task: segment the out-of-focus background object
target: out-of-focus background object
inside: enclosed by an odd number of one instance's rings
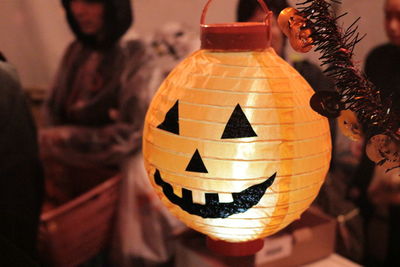
[[[45,89],[49,88],[58,63],[66,45],[72,40],[72,35],[65,24],[63,10],[59,1],[39,0],[1,0],[0,5],[0,39],[1,49],[11,63],[15,65],[20,74],[23,87]],[[176,0],[172,1],[158,0],[132,0],[135,8],[135,28],[130,30],[130,34],[138,34],[142,36],[152,35],[160,27],[160,23],[175,22],[183,23],[198,31],[198,25],[201,11],[206,0]],[[367,53],[373,47],[387,40],[383,28],[383,12],[379,12],[383,7],[384,0],[364,1],[356,1],[344,0],[337,13],[349,12],[342,21],[348,26],[355,18],[361,16],[359,33],[368,33],[361,45],[357,46],[355,51],[356,61],[361,64]],[[234,12],[237,0],[217,0],[207,16],[208,22],[234,21]],[[305,55],[316,63],[318,55],[313,53]],[[298,56],[292,51],[287,51],[289,56]],[[297,2],[291,0],[291,4]]]
[[[215,267],[255,266],[259,267],[276,266],[338,266],[353,267],[360,266],[336,254],[332,254],[334,250],[335,234],[335,219],[322,213],[317,209],[313,207],[306,211],[300,220],[293,223],[278,234],[264,239],[265,244],[264,248],[254,256],[240,257],[226,257],[210,253],[204,245],[204,237],[191,231],[181,238],[178,247],[176,258],[176,267],[192,266]]]
[[[39,249],[43,262],[51,266],[66,267],[81,264],[88,260],[104,249],[109,247],[111,240],[111,234],[114,224],[114,219],[119,192],[119,187],[121,180],[121,176],[115,176],[90,190],[78,197],[52,210],[42,213],[41,218],[39,240]]]

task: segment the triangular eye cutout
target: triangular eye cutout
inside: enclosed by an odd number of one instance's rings
[[[179,135],[179,100],[177,100],[173,107],[168,111],[163,122],[159,125],[158,124],[157,128]]]
[[[242,109],[238,103],[228,121],[224,131],[222,135],[221,139],[227,139],[240,138],[253,137],[257,136],[257,135],[253,129]]]
[[[208,172],[199,153],[197,149],[196,150],[189,163],[187,167],[186,166],[186,171],[204,173],[208,173]]]

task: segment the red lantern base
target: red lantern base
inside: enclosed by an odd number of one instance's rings
[[[218,240],[214,240],[208,237],[207,238],[206,243],[208,248],[213,251],[219,254],[226,256],[231,256],[235,257],[240,256],[247,256],[252,255],[256,253],[263,248],[264,244],[264,240],[262,239],[253,240],[253,241],[235,243]]]

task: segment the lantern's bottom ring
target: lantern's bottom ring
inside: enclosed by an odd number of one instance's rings
[[[232,193],[233,201],[228,203],[219,203],[218,193],[205,193],[206,204],[201,204],[193,203],[192,195],[192,191],[184,188],[182,188],[182,197],[177,196],[173,191],[173,187],[168,183],[163,180],[158,169],[156,169],[154,176],[155,181],[162,189],[164,194],[168,199],[171,202],[190,214],[200,216],[204,218],[225,218],[231,216],[231,215],[245,212],[259,202],[265,193],[266,189],[272,185],[277,174],[275,173],[263,182],[252,186],[238,193]]]

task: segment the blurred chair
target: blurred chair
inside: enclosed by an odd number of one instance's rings
[[[60,206],[48,211],[43,212],[41,216],[39,240],[39,252],[42,260],[46,265],[59,267],[68,266],[76,266],[90,259],[104,249],[111,243],[111,234],[113,227],[117,205],[121,181],[121,176],[118,175],[111,178],[76,198]]]

